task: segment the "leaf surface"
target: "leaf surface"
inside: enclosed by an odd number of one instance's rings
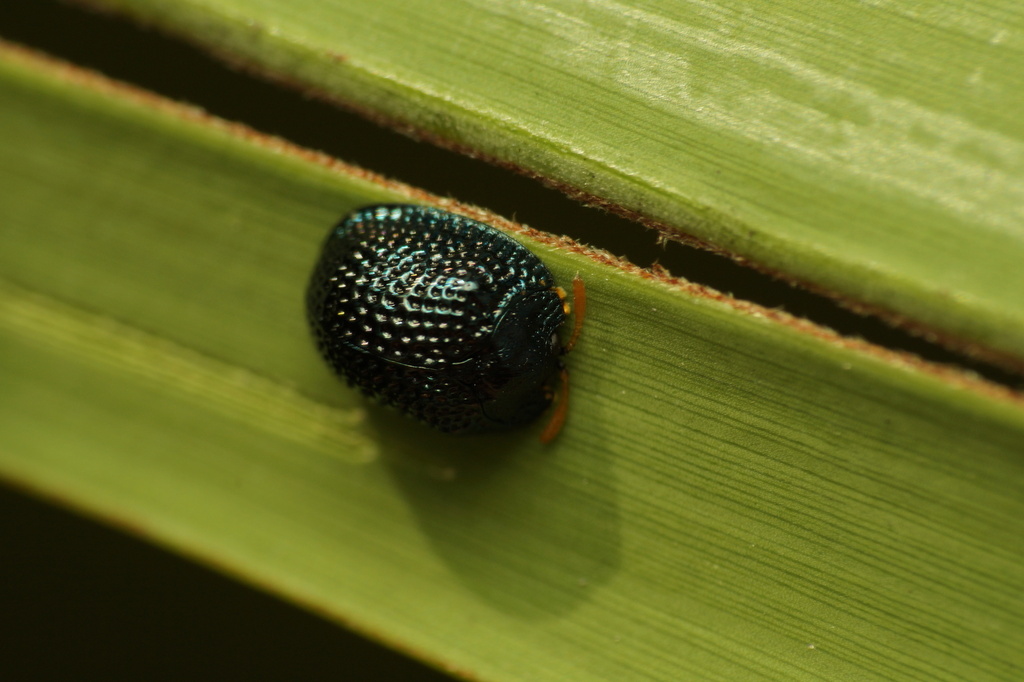
[[[499,161],[692,237],[781,275],[881,313],[910,327],[932,329],[941,340],[1019,368],[1024,366],[1024,131],[1024,14],[1015,0],[957,0],[935,7],[894,2],[722,2],[542,0],[497,3],[484,0],[89,0],[156,23],[226,56],[379,118],[417,129],[431,139]]]
[[[565,283],[578,271],[588,285],[589,311],[580,345],[568,359],[573,390],[568,426],[553,446],[540,446],[537,426],[518,433],[451,439],[367,404],[332,378],[315,353],[303,318],[302,291],[326,230],[351,206],[382,201],[434,201],[428,196],[249,130],[8,48],[0,50],[0,230],[0,475],[295,600],[460,675],[480,679],[818,680],[829,679],[1014,680],[1021,674],[1024,625],[1024,414],[1018,397],[975,380],[899,357],[695,287],[646,274],[535,233],[519,233]]]

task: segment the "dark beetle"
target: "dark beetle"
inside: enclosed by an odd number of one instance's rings
[[[570,311],[548,268],[516,241],[483,223],[438,209],[411,205],[385,205],[361,208],[346,216],[329,234],[307,291],[308,316],[320,351],[335,372],[366,393],[444,432],[462,433],[513,428],[535,419],[550,405],[564,371],[560,358],[563,348],[556,333]]]

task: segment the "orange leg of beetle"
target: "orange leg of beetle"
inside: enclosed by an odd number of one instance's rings
[[[560,387],[559,393],[555,398],[554,408],[550,419],[540,437],[540,441],[544,444],[550,443],[560,432],[565,422],[567,414],[569,386],[568,381],[568,372],[564,367],[561,372]]]
[[[577,274],[573,280],[573,292],[575,313],[573,330],[569,340],[564,348],[563,353],[567,353],[573,349],[579,337],[582,327],[586,312],[586,290],[582,279]]]
[[[554,411],[540,438],[541,442],[546,444],[552,441],[560,432],[565,422],[568,408],[569,390],[568,371],[563,367],[561,371],[560,384],[560,390],[555,399]],[[577,274],[573,281],[573,294],[575,310],[574,327],[569,340],[563,349],[563,354],[572,350],[579,337],[586,311],[586,293],[583,281]],[[565,313],[569,313],[568,306]]]

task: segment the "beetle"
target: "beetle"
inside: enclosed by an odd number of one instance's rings
[[[333,371],[365,394],[446,433],[468,433],[516,428],[532,421],[548,409],[560,387],[561,396],[541,440],[551,441],[561,428],[567,407],[568,377],[562,358],[579,335],[585,298],[581,279],[574,279],[576,322],[571,341],[563,346],[558,333],[570,312],[564,291],[556,286],[551,272],[533,253],[509,236],[481,222],[433,207],[399,204],[367,206],[349,213],[330,231],[308,285],[306,299],[308,317],[318,349]]]

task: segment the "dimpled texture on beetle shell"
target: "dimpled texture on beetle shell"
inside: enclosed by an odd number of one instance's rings
[[[550,272],[538,258],[513,239],[482,223],[435,208],[407,205],[369,206],[348,214],[330,233],[309,285],[307,299],[308,315],[318,347],[334,371],[367,394],[445,432],[468,432],[512,428],[535,419],[549,406],[561,367],[557,332],[566,315]]]

